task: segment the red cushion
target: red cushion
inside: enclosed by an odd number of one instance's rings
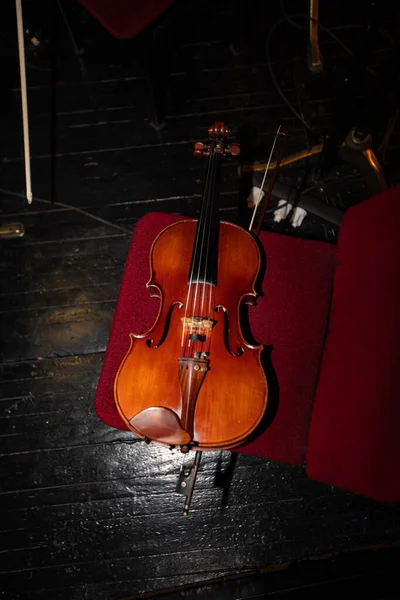
[[[271,426],[253,442],[240,449],[241,452],[262,456],[284,462],[301,464],[304,460],[308,428],[327,323],[335,257],[335,247],[324,243],[314,242],[263,232],[260,237],[267,254],[267,271],[263,286],[265,296],[259,299],[256,307],[250,307],[250,319],[253,335],[260,343],[273,346],[271,357],[279,386],[279,403],[276,416]],[[98,416],[106,423],[114,427],[125,428],[115,406],[113,398],[113,384],[116,373],[129,345],[128,335],[132,331],[145,331],[150,327],[157,314],[158,300],[150,299],[145,285],[149,278],[149,266],[148,257],[152,241],[164,227],[183,218],[167,214],[149,213],[138,222],[133,236],[96,395],[95,405]],[[276,393],[271,379],[271,406],[276,399]]]
[[[340,233],[330,323],[313,413],[307,452],[307,472],[310,477],[381,501],[400,502],[400,243],[400,187],[396,187],[347,211]]]
[[[78,0],[102,25],[106,29],[115,37],[124,39],[133,38],[137,35],[148,25],[169,7],[176,0],[154,0],[146,2],[130,0]]]

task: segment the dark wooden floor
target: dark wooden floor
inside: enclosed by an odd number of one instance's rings
[[[34,202],[29,208],[22,197],[24,189],[18,74],[11,12],[2,30],[5,83],[1,141],[0,202],[1,222],[21,220],[27,229],[24,239],[1,242],[1,443],[1,597],[14,600],[113,600],[225,575],[243,574],[271,565],[349,548],[398,542],[400,538],[400,510],[308,480],[303,469],[238,455],[227,496],[223,472],[231,465],[228,451],[204,456],[189,518],[182,518],[182,498],[174,492],[181,459],[179,453],[135,443],[130,434],[105,427],[93,413],[93,400],[133,226],[140,216],[152,210],[198,214],[205,165],[191,156],[193,141],[204,138],[207,127],[220,115],[237,131],[257,130],[257,145],[268,148],[281,121],[290,131],[290,149],[301,149],[309,140],[308,135],[277,94],[267,72],[265,54],[252,52],[232,53],[230,36],[222,33],[218,18],[198,29],[175,58],[166,126],[159,133],[150,127],[148,87],[136,60],[128,61],[125,47],[110,38],[85,16],[89,40],[85,60],[88,72],[84,78],[64,36],[58,61],[55,203],[49,204],[52,137],[50,71],[32,61],[28,69]],[[304,36],[283,25],[281,55],[275,50],[274,61],[279,81],[293,102],[303,102],[307,117],[323,129],[331,113],[335,82],[347,59],[344,50],[328,37],[322,39],[329,70],[315,79],[304,67]],[[338,166],[327,185],[332,203],[346,207],[369,194],[359,173]],[[235,220],[239,203],[237,165],[227,163],[223,169],[221,209],[224,218]],[[297,235],[320,237],[334,244],[337,232],[327,223],[308,217]],[[394,131],[385,157],[392,182],[400,180],[400,168],[396,165],[399,131]],[[336,30],[350,45],[358,28]],[[332,25],[344,24],[336,14]],[[370,575],[375,569],[373,560],[367,567]]]

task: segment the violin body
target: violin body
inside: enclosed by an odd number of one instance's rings
[[[255,295],[254,285],[260,266],[260,255],[258,246],[252,235],[236,225],[224,222],[219,223],[218,284],[213,286],[207,283],[190,284],[197,288],[197,314],[184,317],[188,296],[188,277],[195,240],[197,220],[185,220],[169,226],[160,233],[153,243],[150,255],[151,278],[147,286],[151,296],[160,298],[158,317],[148,332],[142,334],[132,333],[130,347],[120,367],[115,382],[115,401],[121,416],[132,431],[140,437],[161,443],[189,448],[194,444],[196,450],[208,450],[234,447],[244,442],[256,428],[263,416],[267,402],[267,383],[260,361],[261,345],[253,346],[244,340],[239,321],[239,311],[241,303],[253,303]],[[206,360],[190,360],[196,353],[196,345],[204,345],[204,341],[192,343],[193,348],[187,361],[180,361],[183,329],[187,328],[187,334],[197,326],[206,306],[207,321],[212,321],[206,332],[209,337]],[[193,316],[198,318],[195,325],[190,320]]]
[[[244,443],[260,423],[267,406],[267,383],[260,357],[263,347],[249,343],[244,337],[240,323],[241,307],[244,303],[254,303],[256,282],[261,261],[258,243],[251,234],[240,227],[219,220],[217,202],[221,160],[227,153],[238,154],[238,146],[224,144],[229,131],[223,123],[217,122],[209,130],[211,144],[196,142],[194,154],[209,157],[201,210],[198,220],[182,220],[164,229],[153,242],[150,254],[150,279],[147,285],[150,296],[159,298],[159,312],[151,328],[146,333],[132,332],[129,348],[116,376],[114,388],[115,403],[121,416],[129,428],[142,439],[181,448],[181,452],[210,450],[232,448]]]

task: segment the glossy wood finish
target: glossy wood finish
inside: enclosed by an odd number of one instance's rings
[[[258,275],[261,260],[258,245],[250,234],[238,226],[224,222],[220,223],[218,261],[218,282],[217,286],[188,284],[188,276],[194,245],[197,222],[184,221],[167,227],[155,240],[150,253],[151,268],[150,291],[160,299],[160,308],[156,322],[144,336],[133,333],[135,338],[118,372],[115,383],[115,396],[119,412],[126,422],[138,435],[163,443],[186,445],[188,441],[184,433],[190,433],[190,440],[197,443],[201,449],[231,448],[244,442],[261,421],[267,405],[267,383],[260,359],[262,346],[255,347],[243,339],[238,313],[242,303],[254,300],[254,285]],[[206,316],[215,323],[207,335],[210,339],[208,360],[209,366],[197,395],[184,393],[179,375],[182,340],[188,335],[182,332],[184,314],[188,317]],[[139,422],[135,416],[152,407],[164,407],[179,417],[183,428],[181,442],[177,431],[174,435],[174,422],[167,411],[163,429],[161,411],[142,414]],[[183,418],[186,404],[193,415],[187,424]]]
[[[354,595],[381,596],[391,578],[387,559],[377,562],[377,548],[358,567],[350,562],[348,548],[394,543],[400,539],[400,508],[387,506],[308,480],[302,468],[223,451],[204,453],[189,517],[182,518],[182,497],[174,492],[183,456],[178,452],[135,441],[131,433],[111,429],[100,422],[93,410],[93,401],[134,223],[150,210],[162,210],[197,218],[204,179],[205,162],[194,160],[191,151],[217,113],[228,115],[228,123],[245,132],[257,130],[256,157],[265,159],[277,125],[283,121],[290,130],[289,151],[303,150],[308,136],[281,101],[268,75],[263,50],[267,25],[280,16],[274,4],[264,3],[267,14],[257,22],[259,50],[233,56],[227,23],[232,15],[232,2],[208,26],[193,33],[192,40],[175,59],[166,127],[157,133],[148,124],[146,84],[130,53],[88,22],[87,79],[82,79],[66,38],[59,64],[56,179],[56,200],[66,206],[35,201],[30,208],[16,195],[24,189],[17,62],[15,58],[14,3],[2,5],[3,80],[4,84],[1,139],[0,222],[24,222],[26,238],[0,244],[1,293],[0,298],[1,350],[0,381],[0,591],[6,600],[115,600],[223,576],[247,576],[231,585],[230,600],[267,593],[292,598],[300,588],[300,597],[319,598],[354,590]],[[323,130],[331,113],[336,80],[328,68],[317,82],[305,67],[305,35],[283,27],[280,47],[272,52],[280,82],[289,97],[300,102],[308,116]],[[50,72],[28,67],[34,195],[49,201]],[[369,195],[359,174],[339,165],[326,183],[327,200],[345,208]],[[237,164],[227,161],[222,168],[221,219],[235,221],[239,202]],[[270,214],[266,224],[280,233],[335,241],[338,232],[321,219],[307,217],[300,231],[292,231],[287,223],[274,224]],[[264,581],[260,574],[265,568],[328,553],[340,553],[347,569],[323,569],[321,561],[303,560],[303,567],[274,572]],[[347,25],[336,33],[351,47],[358,30],[349,19],[350,5],[330,16],[326,2],[324,21]],[[348,57],[342,48],[321,35],[324,55],[339,70],[347,67]],[[396,129],[385,158],[393,181],[400,181],[398,158],[400,131]],[[201,589],[203,596],[225,600],[225,584]],[[25,2],[36,12],[40,2]],[[299,172],[294,170],[284,176],[296,178]],[[250,1],[243,7],[248,16]]]

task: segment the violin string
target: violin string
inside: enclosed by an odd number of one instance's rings
[[[195,273],[196,259],[200,263],[199,249],[200,235],[200,230],[199,233],[196,237],[193,255],[193,263],[190,275],[185,317],[184,323],[186,324],[186,313],[188,313],[191,320],[190,323],[190,334],[186,336],[183,329],[184,348],[183,349],[185,356],[189,354],[190,340],[190,336],[193,332],[193,317],[195,316],[196,308],[196,300],[198,285],[199,274],[195,278]],[[208,191],[211,183],[212,163],[212,156],[209,158],[207,172],[203,196],[203,200],[199,220],[202,225],[206,217],[207,208],[207,204],[206,200],[209,192]]]
[[[213,302],[214,298],[215,288],[215,286],[210,284],[209,289],[209,295],[208,314],[210,318],[211,316],[211,312],[213,304],[215,307],[215,302]],[[202,352],[207,354],[210,350],[211,340],[211,335],[207,335],[209,336],[206,336],[206,341],[204,345],[202,347]]]
[[[204,271],[202,296],[201,311],[203,316],[208,316],[204,311],[205,304],[206,290],[208,292],[212,283],[206,282],[206,272],[209,256],[211,233],[212,218],[213,212],[213,207],[215,187],[215,174],[213,174],[213,180],[211,184],[208,217],[207,228],[205,228],[205,234],[207,229],[208,231],[205,258],[203,262],[204,266]],[[214,157],[215,167],[214,171],[217,172],[218,164],[218,155],[214,153]]]
[[[204,201],[205,207],[205,214],[203,224],[201,246],[199,256],[197,279],[194,304],[195,308],[195,314],[199,313],[200,317],[204,318],[204,295],[207,284],[206,280],[207,270],[207,264],[204,259],[205,253],[204,253],[206,234],[210,227],[212,212],[212,204],[213,192],[215,184],[216,158],[213,147],[210,160],[211,166],[210,179],[207,191]],[[203,342],[201,345],[201,349],[203,352]],[[200,296],[200,288],[201,290],[201,299]]]
[[[194,307],[193,306],[193,292],[194,270],[192,267],[189,274],[188,291],[186,301],[182,330],[181,347],[181,357],[186,355],[188,340],[188,336],[185,335],[186,329],[186,322],[188,315],[193,314]],[[206,208],[205,200],[209,185],[211,172],[211,158],[208,163],[203,199],[199,220],[203,221]],[[196,257],[198,252],[199,238],[200,236],[196,235],[193,253],[193,257]]]
[[[188,289],[186,297],[185,308],[182,327],[181,346],[181,358],[186,355],[187,336],[185,335],[186,329],[186,323],[187,317],[189,313],[189,309],[191,301],[192,294],[193,272],[193,265],[191,265],[189,274]],[[195,236],[193,253],[193,257],[195,257],[197,252],[198,241],[198,237],[196,234]],[[207,186],[209,176],[210,165],[209,163],[205,180],[205,189]],[[201,219],[204,206],[204,202],[203,201],[199,219]]]
[[[212,194],[210,200],[210,220],[208,232],[207,250],[205,264],[208,264],[210,250],[211,248],[210,242],[211,236],[212,219],[214,218],[214,204],[216,200],[215,196],[217,180],[219,176],[219,170],[220,168],[221,156],[219,152],[215,157],[215,171],[213,183]],[[215,291],[215,284],[211,282],[207,282],[208,302],[207,312],[206,313],[207,319],[211,320],[212,308],[212,304]],[[211,340],[211,336],[207,334],[205,344],[202,345],[202,352],[209,352]]]
[[[203,313],[204,307],[204,291],[207,284],[206,281],[206,270],[207,266],[205,261],[203,259],[206,234],[207,229],[209,229],[211,220],[212,194],[214,188],[215,172],[215,162],[216,164],[215,154],[212,147],[212,154],[210,159],[211,167],[210,179],[206,195],[205,196],[204,203],[206,208],[203,225],[201,245],[199,255],[197,279],[196,287],[195,291],[194,310],[200,312],[199,316],[204,317]],[[202,281],[202,298],[200,302],[199,293],[200,278]],[[201,278],[201,273],[202,267],[204,270],[203,277]]]
[[[204,275],[205,286],[203,291],[202,308],[202,313],[208,318],[210,315],[209,310],[205,311],[206,297],[206,293],[209,295],[210,290],[212,289],[213,285],[211,281],[206,281],[206,271],[208,263],[210,251],[210,244],[212,227],[212,223],[214,214],[215,190],[216,182],[218,173],[219,163],[220,158],[218,154],[214,154],[214,166],[212,184],[210,192],[209,205],[208,217],[206,250],[205,254],[204,267],[205,272]]]
[[[209,218],[207,242],[205,261],[204,260],[205,270],[209,259],[213,212],[215,197],[215,186],[216,178],[220,164],[220,152],[215,153],[215,174],[213,184],[211,191],[210,204]],[[202,308],[202,313],[204,313],[207,319],[211,319],[212,301],[214,286],[212,282],[206,282],[203,287]],[[207,352],[208,350],[210,336],[206,336],[206,344],[202,343],[202,352]],[[207,311],[204,309],[207,299]],[[208,299],[206,296],[207,293]]]

